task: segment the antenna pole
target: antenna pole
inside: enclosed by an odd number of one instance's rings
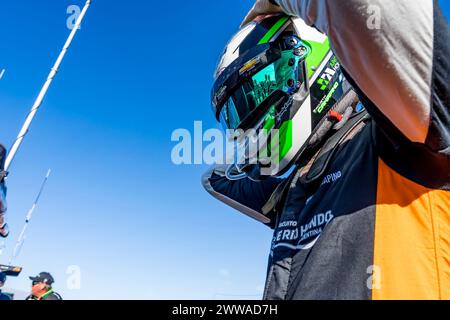
[[[19,236],[15,247],[12,255],[9,261],[9,265],[12,265],[13,260],[15,260],[19,254],[25,240],[25,234],[29,224],[31,220],[35,209],[45,188],[47,182],[50,176],[51,172],[51,170],[49,169],[45,178],[41,185],[39,192],[31,208],[28,212],[25,223],[21,232]]]
[[[91,3],[91,0],[87,0],[84,7],[79,16],[64,46],[57,59],[48,76],[46,81],[43,86],[28,115],[23,126],[12,147],[11,148],[9,153],[5,162],[5,171],[9,170],[10,166],[20,147],[24,138],[27,134],[29,130],[31,124],[38,111],[47,92],[60,67],[61,64],[72,42],[72,41],[78,30]]]

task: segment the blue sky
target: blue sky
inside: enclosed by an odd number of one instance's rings
[[[192,128],[195,120],[203,121],[205,128],[217,127],[210,110],[209,96],[213,71],[219,54],[251,5],[253,0],[199,0],[194,3],[183,1],[150,1],[132,0],[125,2],[96,0],[93,4],[77,37],[11,170],[9,181],[9,223],[12,231],[2,263],[7,261],[28,210],[48,168],[52,168],[53,174],[30,227],[21,255],[15,263],[25,267],[22,278],[8,280],[8,287],[25,291],[29,288],[28,276],[45,270],[53,273],[57,281],[55,288],[67,299],[154,299],[258,298],[262,295],[271,231],[217,202],[204,192],[199,179],[206,168],[201,166],[174,166],[171,161],[171,133],[178,128]],[[66,9],[71,4],[84,5],[82,0],[20,0],[12,1],[0,0],[0,69],[6,68],[6,73],[0,84],[0,100],[1,120],[0,141],[9,146],[15,137],[31,105],[68,34]],[[72,265],[81,267],[81,290],[69,290],[66,285],[66,269]]]
[[[252,1],[197,1],[201,9],[180,2],[155,4],[138,0],[126,2],[98,1],[94,2],[20,153],[12,168],[9,183],[9,219],[13,233],[8,241],[8,256],[41,181],[48,168],[53,168],[53,174],[29,230],[28,237],[17,264],[25,266],[24,276],[48,269],[57,279],[56,288],[67,298],[212,298],[219,294],[259,295],[264,281],[271,232],[220,204],[205,193],[200,184],[200,177],[206,167],[175,167],[171,161],[171,132],[178,128],[193,128],[193,120],[203,120],[205,127],[216,127],[211,111],[209,97],[213,69],[226,41],[236,28]],[[17,133],[48,71],[68,34],[66,7],[71,4],[83,5],[83,1],[1,1],[0,19],[1,65],[8,70],[1,81],[0,94],[3,121],[0,140],[9,146]],[[66,268],[71,265],[80,265],[82,273],[82,291],[66,290]],[[8,287],[28,290],[29,282],[23,277],[9,282]],[[220,18],[213,19],[201,12],[218,12]]]

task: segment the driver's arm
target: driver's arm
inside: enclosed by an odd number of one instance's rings
[[[282,179],[270,177],[263,181],[259,182],[255,182],[247,178],[234,181],[229,180],[225,174],[227,167],[222,165],[213,167],[203,175],[202,182],[204,187],[212,196],[231,207],[252,218],[270,227],[274,228],[276,214],[273,211],[269,212],[265,212],[264,208],[277,188],[284,180]]]
[[[282,10],[288,14],[301,17],[310,25],[315,27],[329,36],[334,51],[345,69],[357,85],[373,103],[386,119],[411,141],[426,145],[435,151],[445,150],[450,144],[450,78],[450,35],[449,26],[440,9],[437,0],[275,0],[280,5]],[[260,10],[255,14],[261,14],[264,8],[275,9],[267,4],[269,0],[258,0],[253,10]]]

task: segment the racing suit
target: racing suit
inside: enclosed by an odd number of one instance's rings
[[[32,295],[28,296],[25,300],[30,301],[34,300],[51,301],[59,301],[63,300],[61,296],[57,293],[52,290],[54,289],[50,289],[49,291],[40,298],[37,297]]]
[[[247,179],[228,181],[221,166],[214,168],[204,175],[203,184],[209,193],[234,208],[274,229],[264,299],[450,299],[450,30],[437,1],[429,0],[278,0],[285,13],[303,18],[308,25],[314,26],[329,36],[333,49],[370,116],[355,120],[339,132],[303,168],[296,168],[290,176],[284,179],[270,178],[260,183]]]

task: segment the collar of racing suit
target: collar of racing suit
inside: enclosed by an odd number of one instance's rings
[[[43,295],[39,298],[40,297],[32,296],[30,298],[30,300],[45,300],[51,295],[54,293],[53,289],[51,289],[48,291]]]
[[[54,293],[53,289],[51,289],[41,297],[40,300],[44,300]]]

